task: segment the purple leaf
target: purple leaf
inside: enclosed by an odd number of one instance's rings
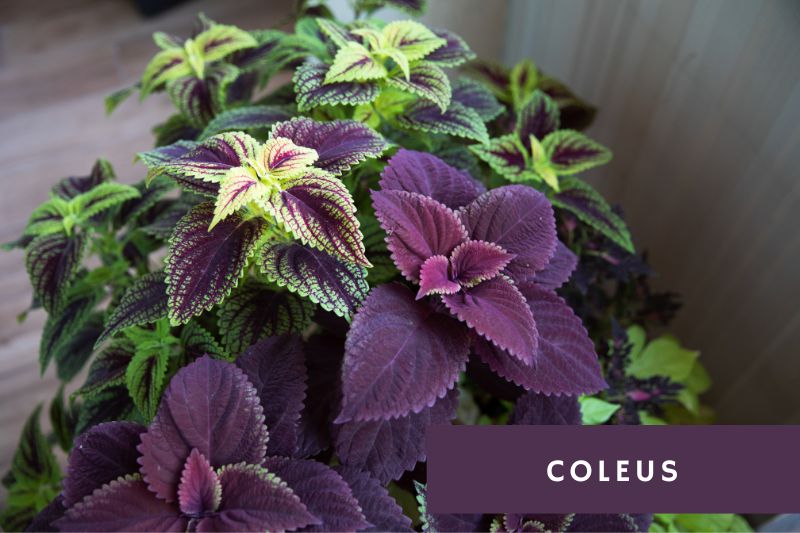
[[[372,191],[373,206],[381,226],[387,233],[386,241],[392,258],[404,277],[413,282],[419,281],[419,269],[428,258],[437,255],[449,256],[453,249],[467,238],[467,232],[456,214],[448,207],[432,199],[416,193],[401,191]]]
[[[425,444],[428,427],[435,424],[447,424],[454,418],[458,402],[458,389],[454,388],[449,391],[431,407],[425,408],[420,412],[386,420],[350,422],[334,426],[336,452],[341,462],[346,465],[369,472],[383,484],[400,478],[406,470],[413,470],[417,462],[426,460]]]
[[[343,262],[319,250],[295,243],[280,243],[266,246],[261,251],[259,262],[261,271],[280,286],[286,286],[290,290],[318,304],[324,309],[344,317],[348,316],[366,296],[369,290],[366,280],[366,269],[361,266]]]
[[[407,108],[403,114],[397,116],[398,123],[405,128],[429,133],[450,135],[485,143],[489,142],[489,136],[484,122],[478,112],[455,101],[451,102],[446,111],[442,112],[437,104],[423,100],[419,100]]]
[[[57,520],[65,515],[66,509],[64,505],[62,496],[58,495],[34,517],[32,521],[27,527],[26,532],[54,532],[58,531],[52,524]]]
[[[191,124],[201,128],[213,117],[215,110],[212,88],[205,79],[194,76],[184,76],[167,84],[167,91],[172,102],[181,114],[188,119]]]
[[[291,118],[291,114],[284,106],[264,105],[253,105],[242,107],[234,107],[218,115],[210,121],[202,133],[201,139],[227,131],[258,130],[269,128],[277,122]]]
[[[136,445],[145,428],[137,423],[120,421],[98,424],[76,438],[68,460],[67,476],[64,480],[62,496],[65,507],[71,507],[103,485],[119,477],[134,473],[138,470]]]
[[[114,173],[109,162],[100,158],[95,163],[91,171],[90,175],[78,177],[68,177],[61,180],[54,186],[52,187],[51,192],[64,199],[69,200],[81,194],[86,192],[99,185],[114,178]]]
[[[79,391],[81,394],[88,395],[96,393],[108,387],[124,384],[126,369],[134,354],[134,347],[126,342],[112,342],[105,350],[95,357],[90,366],[87,379]]]
[[[444,295],[442,299],[448,309],[471,328],[497,346],[507,351],[526,365],[533,365],[536,360],[538,341],[536,324],[530,308],[524,297],[509,279],[501,276],[482,282],[475,286],[460,293],[449,295]]]
[[[513,413],[508,424],[521,425],[581,425],[582,421],[580,406],[575,396],[564,395],[560,396],[549,396],[534,392],[527,392],[517,400]]]
[[[279,531],[295,529],[320,522],[307,509],[298,496],[283,481],[267,470],[256,465],[235,464],[223,467],[218,473],[222,489],[223,496],[218,512],[198,521],[197,532],[218,531],[244,532],[257,531]]]
[[[612,156],[607,148],[575,130],[559,130],[547,136],[542,143],[551,163],[558,174],[573,174],[609,162]]]
[[[179,221],[170,240],[170,250],[165,267],[170,320],[175,324],[184,323],[221,302],[237,284],[249,257],[252,253],[264,227],[263,219],[255,218],[246,220],[234,213],[217,224],[212,230],[208,229],[214,215],[213,203],[204,203],[195,207]]]
[[[364,517],[358,503],[349,486],[338,473],[326,465],[317,461],[276,457],[268,457],[264,463],[265,468],[287,483],[306,506],[309,512],[320,519],[320,523],[304,529],[306,531],[357,531],[370,526]]]
[[[475,54],[470,49],[465,41],[460,37],[451,31],[444,29],[432,29],[432,32],[439,38],[445,39],[446,44],[436,49],[425,57],[425,61],[432,62],[445,67],[454,67],[475,58]]]
[[[125,328],[154,322],[167,316],[167,288],[164,272],[153,272],[136,279],[125,292],[117,305],[106,318],[104,330],[96,342],[96,346]]]
[[[497,100],[490,90],[486,88],[483,84],[465,77],[461,77],[454,81],[452,87],[452,101],[457,102],[464,106],[472,109],[477,112],[481,119],[487,122],[492,120],[502,113],[504,108]]]
[[[413,531],[411,520],[403,514],[402,508],[389,494],[387,489],[376,479],[368,474],[353,467],[339,465],[334,468],[349,485],[354,496],[357,500],[367,521],[371,523],[372,527],[362,531],[379,532],[383,531],[402,532],[409,532]]]
[[[345,359],[343,369],[343,406],[337,422],[376,420],[402,416],[430,407],[453,386],[468,357],[468,332],[452,318],[438,314],[424,302],[415,301],[412,292],[398,283],[376,287],[355,316],[347,336]]]
[[[451,261],[454,278],[464,287],[472,287],[482,282],[493,278],[501,272],[515,256],[494,243],[475,241],[465,241],[453,250],[451,257]]]
[[[377,133],[363,124],[350,120],[340,120],[322,123],[302,117],[274,125],[271,136],[288,138],[298,145],[315,149],[320,157],[314,165],[336,175],[344,174],[353,166],[367,159],[379,156],[387,146],[385,140]]]
[[[495,372],[506,379],[529,390],[546,394],[592,394],[607,387],[592,342],[580,320],[562,299],[550,291],[538,287],[533,283],[522,283],[519,288],[530,306],[536,322],[539,339],[539,348],[535,367],[526,366],[508,353],[485,342],[476,342],[474,348],[478,356]]]
[[[136,474],[118,478],[67,510],[66,515],[54,523],[59,531],[81,531],[85,532],[96,531],[186,531],[189,522],[180,513],[176,506],[155,497],[140,476]]]
[[[379,84],[375,81],[361,82],[337,82],[324,84],[324,80],[328,70],[327,66],[322,64],[306,63],[295,71],[293,79],[299,111],[307,111],[323,105],[352,105],[365,104],[371,102],[377,98],[380,92]]]
[[[449,79],[442,69],[435,65],[422,63],[412,66],[408,80],[400,74],[394,77],[389,78],[385,81],[389,87],[413,94],[436,104],[443,113],[447,110],[451,97],[451,89]]]
[[[83,256],[87,248],[88,240],[81,234],[77,234],[70,237],[63,233],[54,233],[37,237],[26,247],[26,268],[33,287],[34,297],[39,300],[44,308],[50,313],[54,312],[62,303],[67,289],[77,273]]]
[[[437,255],[429,258],[424,262],[420,270],[419,290],[417,294],[416,299],[418,300],[429,294],[452,294],[457,292],[462,288],[458,282],[451,280],[450,266],[450,262],[447,257],[441,255]]]
[[[559,128],[559,113],[557,104],[548,96],[540,90],[535,90],[531,96],[519,111],[517,117],[516,132],[518,137],[522,142],[527,144],[531,135],[538,140],[542,140],[548,134],[555,131]]]
[[[169,145],[157,147],[147,151],[137,153],[136,159],[141,161],[146,165],[152,169],[160,166],[187,154],[199,145],[196,142],[183,140],[181,140]]]
[[[540,286],[553,291],[559,288],[569,280],[578,263],[578,257],[571,251],[560,241],[558,241],[554,254],[545,268],[537,272],[532,276],[532,280]]]
[[[232,364],[203,357],[178,371],[164,393],[158,413],[145,434],[141,438],[142,442],[139,446],[141,470],[148,485],[160,498],[173,502],[177,497],[177,489],[184,463],[193,448],[197,448],[215,468],[241,462],[259,464],[265,455],[267,439],[267,430],[264,424],[264,415],[255,390],[242,371]]]
[[[448,165],[433,155],[422,152],[407,150],[401,148],[388,162],[381,175],[380,185],[382,190],[398,190],[422,194],[431,198],[443,204],[452,209],[457,209],[473,201],[485,191],[485,187],[466,173]]]
[[[219,182],[226,172],[232,168],[243,166],[248,159],[255,160],[259,142],[243,132],[221,133],[208,139],[192,150],[177,158],[162,164],[158,169],[170,174],[175,174],[205,181]]]
[[[505,269],[514,280],[523,279],[532,273],[546,267],[555,250],[556,240],[555,220],[552,207],[545,196],[531,187],[520,185],[510,185],[491,190],[461,210],[462,219],[472,239],[493,242],[516,256]]]
[[[270,438],[267,447],[267,454],[290,456],[295,453],[297,446],[297,427],[306,394],[306,373],[304,353],[299,337],[286,335],[264,339],[251,347],[236,360],[237,366],[242,369],[255,388],[264,411],[264,415]]]
[[[221,487],[218,477],[207,460],[197,449],[193,449],[186,461],[178,490],[178,499],[181,512],[190,516],[197,517],[209,512],[215,511],[219,506],[221,498]]]
[[[324,251],[345,261],[368,267],[372,266],[367,259],[352,197],[342,181],[327,173],[318,171],[283,180],[281,192],[271,197],[269,201],[276,219],[281,222],[298,239],[303,243]]]

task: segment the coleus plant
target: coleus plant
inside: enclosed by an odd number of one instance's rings
[[[34,413],[25,429],[7,484],[10,504],[0,518],[5,529],[197,529],[409,530],[416,525],[431,531],[487,529],[493,517],[431,517],[415,508],[414,494],[425,489],[425,435],[430,425],[452,423],[554,423],[575,418],[579,395],[612,404],[664,376],[636,377],[619,371],[631,358],[609,356],[610,324],[616,313],[600,295],[611,256],[622,271],[636,261],[622,217],[574,173],[609,160],[609,151],[578,132],[595,113],[561,84],[524,62],[509,71],[476,61],[466,42],[451,32],[408,20],[387,23],[361,17],[343,24],[320,2],[301,2],[293,31],[244,30],[200,18],[200,28],[188,40],[156,33],[157,53],[137,84],[108,97],[109,111],[131,94],[167,93],[177,111],[155,128],[155,148],[138,154],[147,176],[131,186],[117,183],[109,163],[100,160],[89,175],[59,181],[12,247],[23,248],[35,296],[30,310],[42,308],[48,313],[40,347],[42,371],[53,361],[60,379],[67,383],[88,364],[85,382],[67,401],[61,389],[49,409],[54,435],[48,443]],[[493,521],[496,528],[627,529],[646,528],[647,516],[507,517]],[[641,291],[626,291],[624,327],[641,322],[655,311]],[[364,16],[387,4],[417,14],[425,7],[417,0],[357,0],[355,12]],[[70,454],[64,481],[50,443]],[[444,70],[464,66],[477,80]],[[635,418],[609,417],[606,423],[637,423]],[[642,399],[633,409],[655,411]],[[273,89],[270,80],[292,80]]]

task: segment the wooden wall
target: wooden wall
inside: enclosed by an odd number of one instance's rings
[[[588,179],[624,208],[638,248],[650,250],[652,263],[660,275],[656,286],[681,291],[686,304],[673,328],[688,347],[699,349],[715,383],[709,395],[723,423],[800,423],[800,98],[800,2],[789,0],[511,0],[505,55],[508,62],[531,56],[542,69],[560,78],[602,110],[590,134],[613,149],[615,157],[610,165],[592,173]]]

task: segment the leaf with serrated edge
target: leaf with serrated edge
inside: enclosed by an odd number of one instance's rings
[[[232,108],[219,114],[211,120],[201,134],[199,138],[205,138],[228,131],[258,130],[271,128],[276,123],[291,118],[291,113],[286,107],[274,105],[254,105]]]
[[[485,143],[489,141],[488,132],[484,123],[480,116],[475,110],[466,107],[457,102],[451,102],[446,111],[442,112],[436,104],[420,100],[411,106],[402,114],[397,117],[398,123],[404,128],[431,133],[452,135]]]
[[[430,101],[438,105],[442,112],[446,111],[451,99],[451,89],[449,80],[444,72],[438,67],[432,64],[420,63],[411,68],[408,79],[400,77],[393,77],[388,79],[386,83],[390,86],[413,94]]]
[[[324,84],[324,80],[328,70],[326,65],[307,63],[296,69],[293,80],[299,111],[306,111],[325,105],[351,105],[366,104],[375,100],[381,92],[377,82],[341,82]]]
[[[444,40],[445,44],[424,57],[426,61],[432,62],[444,67],[456,67],[467,61],[473,60],[476,56],[470,49],[467,43],[461,37],[450,31],[445,29],[432,29],[431,31],[438,37]]]
[[[607,148],[579,132],[572,130],[560,130],[547,135],[542,141],[542,145],[553,169],[560,175],[568,175],[575,174],[606,163],[611,160],[612,154]]]
[[[363,81],[368,81],[382,79],[387,76],[387,70],[381,63],[376,60],[364,46],[356,42],[349,42],[341,47],[334,58],[333,62],[325,76],[324,83],[329,83]]]
[[[42,304],[47,311],[52,313],[63,301],[65,293],[78,271],[82,259],[88,246],[88,240],[82,233],[70,237],[62,233],[54,233],[37,237],[27,246],[25,255],[26,267],[33,289],[34,295]]]
[[[105,329],[96,342],[96,346],[126,327],[142,325],[156,321],[167,316],[167,287],[165,281],[165,274],[161,272],[154,272],[145,275],[137,279],[125,292],[117,305],[112,309],[105,322]]]

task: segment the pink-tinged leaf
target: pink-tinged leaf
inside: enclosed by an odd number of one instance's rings
[[[255,159],[259,145],[257,140],[242,132],[235,132],[231,133],[224,133],[211,137],[187,153],[160,166],[158,169],[169,174],[175,174],[192,178],[203,181],[219,182],[231,168],[244,166],[248,160]]]
[[[34,296],[49,313],[53,313],[63,302],[66,291],[76,275],[89,241],[81,234],[69,236],[63,233],[53,233],[36,237],[26,248],[26,267],[33,289]]]
[[[310,513],[317,517],[321,523],[306,528],[305,531],[358,531],[371,526],[364,518],[358,503],[349,486],[336,471],[323,463],[311,460],[294,459],[278,457],[268,457],[264,463],[264,467],[288,484],[305,505]]]
[[[355,316],[347,336],[345,361],[343,367],[343,406],[336,422],[379,420],[416,413],[431,406],[453,386],[468,357],[468,331],[454,319],[437,313],[424,301],[415,301],[413,293],[402,285],[390,284],[375,288]]]
[[[473,109],[486,122],[493,120],[504,111],[504,107],[500,104],[490,90],[480,83],[465,77],[461,77],[454,81],[452,87],[452,101],[457,102],[466,107]]]
[[[282,184],[283,190],[274,194],[269,200],[269,204],[276,219],[284,225],[296,238],[313,247],[324,251],[345,261],[368,267],[372,266],[366,258],[362,235],[359,229],[359,223],[355,215],[356,210],[350,193],[341,181],[327,173],[319,170],[285,180]]]
[[[343,262],[325,252],[295,243],[266,244],[261,252],[258,262],[262,272],[272,281],[320,305],[324,310],[332,312],[339,316],[347,317],[367,295],[369,287],[366,281],[367,272],[363,266]]]
[[[138,453],[136,449],[140,436],[145,430],[144,426],[131,422],[120,421],[98,424],[76,438],[68,459],[67,477],[64,479],[62,496],[66,507],[71,507],[104,485],[119,477],[134,473],[138,470]]]
[[[184,464],[192,449],[197,448],[214,468],[241,462],[258,465],[266,454],[267,430],[264,424],[264,415],[255,390],[242,371],[232,364],[207,357],[203,357],[177,371],[164,394],[158,413],[141,440],[139,447],[141,470],[150,489],[163,499],[174,502],[177,498],[177,490]]]
[[[451,102],[446,111],[442,111],[437,104],[423,100],[419,100],[406,109],[404,113],[397,116],[398,123],[403,127],[408,129],[430,133],[450,135],[485,143],[489,141],[488,132],[483,120],[478,112],[455,101]]]
[[[219,479],[206,458],[195,448],[190,454],[186,461],[178,490],[178,501],[181,512],[189,516],[198,517],[206,513],[216,511],[220,504],[221,498],[221,487]]]
[[[334,426],[336,452],[341,462],[346,465],[368,471],[384,485],[392,480],[399,479],[405,471],[414,469],[417,462],[426,461],[425,443],[428,427],[435,424],[447,424],[454,418],[458,402],[458,388],[449,391],[431,407],[425,408],[420,412],[386,420],[350,422]]]
[[[526,143],[531,135],[540,140],[544,139],[547,135],[555,131],[559,128],[559,113],[557,104],[548,96],[540,90],[535,90],[531,96],[519,111],[517,116],[516,135]]]
[[[554,169],[559,175],[574,174],[606,163],[611,160],[612,154],[607,148],[579,132],[572,130],[560,130],[550,134],[542,140],[542,145]]]
[[[90,532],[119,531],[153,531],[163,532],[170,531],[181,532],[187,530],[188,522],[175,505],[159,499],[150,491],[139,474],[122,477],[109,483],[66,511],[66,515],[53,524],[60,531]]]
[[[259,200],[270,192],[269,188],[262,183],[252,169],[244,167],[234,167],[227,172],[221,181],[214,209],[214,217],[209,225],[210,230],[222,220],[243,207]]]
[[[274,125],[271,136],[288,138],[298,145],[316,150],[319,157],[315,166],[337,175],[345,173],[353,166],[369,158],[378,157],[388,146],[382,136],[364,124],[350,120],[339,120],[328,122],[317,122],[309,118],[301,117]]]
[[[497,346],[509,352],[526,365],[532,365],[536,362],[538,344],[537,327],[532,313],[524,297],[512,282],[504,276],[498,276],[457,294],[445,295],[442,298],[448,309],[471,328]]]
[[[525,181],[532,178],[531,173],[527,168],[528,160],[527,150],[516,134],[510,134],[491,139],[487,145],[471,145],[470,150],[500,175],[510,181]]]
[[[249,257],[253,252],[264,226],[263,219],[245,220],[235,213],[219,223],[212,230],[208,229],[214,215],[212,203],[204,203],[195,207],[179,221],[170,240],[170,250],[165,267],[170,320],[175,324],[181,324],[209,309],[223,300],[237,284]]]
[[[408,150],[401,148],[388,162],[381,175],[380,185],[382,190],[399,190],[421,194],[429,197],[443,204],[452,209],[457,209],[472,202],[485,191],[485,187],[465,172],[459,170],[445,163],[440,159],[428,153]]]
[[[569,280],[578,263],[578,257],[560,241],[558,241],[555,252],[546,267],[533,275],[532,280],[538,285],[542,287],[553,291],[559,288]]]
[[[527,392],[517,400],[509,423],[516,425],[580,425],[582,421],[580,406],[576,396],[563,395],[557,396],[550,396],[534,392]]]
[[[438,37],[445,40],[446,43],[429,54],[425,58],[425,62],[431,62],[444,67],[454,67],[475,58],[475,54],[470,49],[466,42],[460,37],[451,31],[444,29],[432,29],[431,31]]]
[[[303,406],[307,379],[303,349],[299,337],[286,335],[267,338],[250,347],[236,361],[237,366],[242,369],[255,388],[264,411],[264,415],[270,438],[267,447],[267,455],[277,455],[290,456],[295,453],[297,446],[298,423]]]
[[[307,111],[319,106],[330,105],[354,105],[370,103],[377,98],[380,93],[380,85],[376,82],[342,82],[326,84],[323,83],[328,70],[327,66],[322,64],[306,63],[295,71],[293,79],[299,111]]]
[[[429,258],[424,262],[420,270],[419,290],[416,299],[418,300],[429,294],[452,294],[458,292],[461,287],[459,283],[451,279],[450,266],[450,260],[446,257],[441,255],[437,255]]]
[[[474,347],[476,354],[495,372],[504,378],[528,390],[546,394],[593,394],[607,387],[593,344],[580,320],[562,299],[550,291],[537,286],[533,283],[522,283],[519,288],[526,298],[535,318],[539,337],[539,349],[535,367],[526,366],[506,352],[486,342],[477,342]]]
[[[197,532],[227,531],[231,532],[280,531],[298,529],[311,524],[316,524],[320,521],[310,513],[300,499],[285,482],[274,474],[259,466],[250,464],[236,464],[223,467],[218,473],[222,488],[223,497],[218,512],[199,520],[197,524]]]
[[[333,467],[349,485],[354,496],[357,500],[367,521],[371,523],[372,527],[361,531],[376,532],[386,531],[399,532],[409,532],[413,531],[411,520],[403,514],[403,510],[380,482],[369,474],[356,468],[342,465]]]
[[[518,185],[510,185],[491,190],[461,210],[462,219],[472,239],[493,242],[516,256],[508,265],[506,270],[513,279],[523,279],[532,273],[545,267],[554,253],[557,242],[553,209],[545,195],[528,186]]]
[[[466,241],[454,249],[451,256],[451,261],[454,278],[464,287],[472,287],[482,282],[493,278],[501,272],[515,256],[507,252],[501,247],[493,243],[482,241]]]
[[[268,170],[271,175],[276,175],[275,177],[293,176],[310,166],[318,159],[318,154],[314,149],[296,145],[294,142],[289,139],[280,137],[274,137],[267,141],[263,148],[263,159],[264,167]]]
[[[125,292],[116,307],[112,308],[105,321],[105,326],[103,331],[96,341],[96,346],[125,328],[154,322],[167,316],[167,288],[164,272],[160,271],[147,274],[135,280]]]
[[[378,220],[387,234],[386,243],[396,266],[407,279],[416,283],[419,279],[419,271],[423,263],[429,258],[435,255],[449,256],[453,249],[467,238],[467,232],[456,213],[443,204],[417,193],[391,190],[389,191],[372,191],[372,200]]]

